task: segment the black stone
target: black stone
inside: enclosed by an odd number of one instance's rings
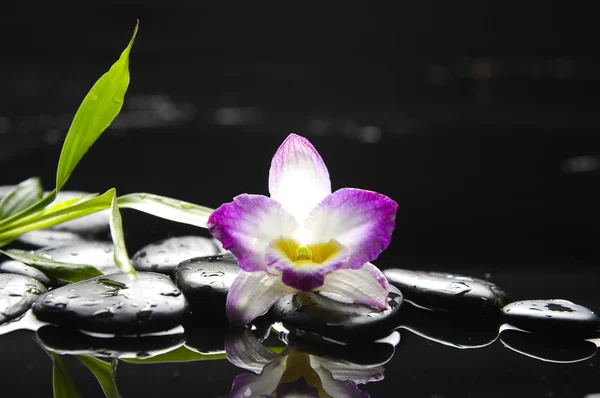
[[[500,333],[500,340],[505,346],[518,353],[529,357],[547,362],[564,363],[569,363],[582,361],[590,358],[596,354],[597,350],[596,344],[582,339],[578,340],[570,339],[553,338],[539,334],[524,332],[516,330],[505,330]]]
[[[43,295],[33,307],[34,314],[42,321],[62,325],[67,325],[88,331],[104,333],[146,333],[169,330],[181,324],[188,314],[188,304],[181,292],[166,275],[139,272],[135,282],[131,281],[128,275],[124,274],[105,275],[55,289]]]
[[[55,261],[78,264],[84,264],[93,266],[105,274],[117,273],[121,272],[114,262],[114,246],[112,242],[91,241],[89,242],[81,242],[55,247],[50,247],[34,251],[38,254],[46,256]]]
[[[36,338],[45,349],[63,355],[80,355],[113,358],[135,358],[142,359],[151,357],[171,351],[182,345],[185,340],[185,334],[181,333],[141,336],[116,336],[94,337],[71,328],[46,325],[37,330]]]
[[[176,283],[191,304],[194,318],[196,318],[198,314],[211,315],[217,320],[225,317],[225,306],[227,294],[229,289],[239,272],[237,261],[233,255],[228,253],[221,255],[204,257],[187,260],[181,263],[174,271],[174,278]]]
[[[433,272],[424,272],[396,269],[390,269],[383,271],[390,283],[402,291],[406,300],[418,306],[458,314],[466,314],[482,318],[499,316],[501,308],[509,302],[507,295],[496,285],[487,281],[464,276]]]
[[[47,287],[51,284],[50,278],[46,276],[43,272],[31,266],[25,264],[19,261],[14,260],[11,260],[0,263],[0,273],[4,273],[15,274],[26,276],[34,279],[38,281]]]
[[[210,256],[219,254],[220,250],[213,240],[198,236],[184,236],[167,239],[147,245],[138,251],[132,258],[132,262],[136,270],[171,274],[180,263],[191,258]]]
[[[26,244],[35,249],[46,247],[56,247],[64,245],[90,241],[88,239],[76,233],[65,231],[60,231],[49,229],[37,230],[29,232],[19,236],[17,239],[21,242]]]
[[[582,306],[578,305],[566,300],[554,300],[531,300],[514,302],[504,307],[502,311],[505,322],[522,329],[543,334],[568,335],[574,336],[589,337],[594,337],[599,325],[599,318],[594,312]]]
[[[41,295],[46,292],[46,288],[37,280],[22,275],[12,274],[0,274],[0,324],[16,318],[26,312]]]
[[[405,303],[402,312],[402,324],[401,328],[409,331],[419,336],[441,344],[461,349],[472,348],[480,348],[491,344],[497,339],[499,331],[499,322],[494,319],[472,319],[467,316],[458,316],[454,314],[449,314],[445,312],[428,310],[416,307],[409,303]]]
[[[281,321],[288,330],[297,329],[345,342],[356,341],[372,341],[387,335],[400,325],[399,315],[403,300],[402,292],[390,285],[387,309],[382,310],[364,305],[338,302],[321,294],[312,292],[303,292],[295,295],[287,296],[276,302],[266,316],[276,321]]]

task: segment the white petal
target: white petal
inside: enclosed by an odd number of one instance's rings
[[[256,338],[248,328],[238,328],[230,329],[225,339],[225,350],[227,355],[227,359],[236,366],[256,373],[260,373],[266,365],[272,362],[285,362],[285,356],[279,355],[271,351]]]
[[[269,190],[272,198],[282,204],[284,208],[294,215],[300,226],[310,211],[331,192],[331,185],[328,171],[320,155],[309,141],[305,138],[291,133],[286,139],[273,157],[269,175]]]
[[[333,272],[325,277],[324,284],[315,290],[337,294],[353,301],[382,308],[387,307],[387,301],[389,285],[387,279],[379,269],[370,263],[366,263],[361,269],[344,269]]]
[[[334,378],[340,380],[351,380],[358,384],[365,384],[369,382],[376,382],[384,379],[384,366],[380,364],[376,365],[361,365],[348,363],[338,360],[333,360],[322,357],[311,356],[311,366],[314,368],[319,365],[329,370]]]
[[[292,294],[298,291],[282,283],[281,275],[273,276],[268,274],[264,271],[247,272],[242,270],[238,275],[232,285],[228,293],[226,305],[227,316],[232,324],[237,325],[244,325],[250,322],[257,317],[266,313],[273,304],[279,299],[288,294]]]
[[[284,362],[272,362],[265,366],[260,375],[252,374],[242,374],[236,377],[233,383],[229,398],[240,398],[259,397],[270,394],[275,391],[284,372],[286,367]]]
[[[368,393],[359,389],[354,381],[347,379],[338,380],[333,378],[332,372],[317,362],[313,362],[313,356],[311,356],[311,366],[318,375],[320,379],[323,390],[328,394],[333,397],[358,398],[366,398],[370,396]]]

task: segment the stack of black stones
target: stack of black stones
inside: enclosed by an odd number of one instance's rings
[[[0,263],[0,335],[4,326],[16,323],[28,313],[46,324],[37,330],[38,341],[47,349],[62,354],[90,355],[113,358],[142,358],[166,352],[185,343],[188,348],[202,353],[223,350],[223,339],[228,327],[225,315],[225,300],[229,289],[239,270],[234,256],[224,251],[214,239],[197,236],[176,237],[150,244],[134,254],[132,261],[139,274],[134,283],[114,266],[112,243],[98,241],[80,231],[49,231],[29,233],[21,239],[21,244],[56,261],[93,265],[106,275],[71,284],[66,284],[50,278],[32,266],[8,259]],[[357,362],[380,361],[393,355],[393,349],[374,342],[387,336],[395,330],[406,329],[427,339],[458,348],[474,348],[487,346],[499,339],[505,346],[531,357],[554,362],[574,362],[589,358],[596,353],[599,334],[599,318],[591,309],[560,299],[514,301],[499,287],[486,280],[442,273],[389,269],[384,272],[390,283],[388,306],[385,310],[338,301],[323,294],[308,292],[286,297],[275,304],[268,313],[254,321],[257,330],[268,330],[272,324],[280,321],[287,331],[285,342],[300,350],[342,358],[365,354],[374,358],[351,358]],[[54,246],[33,248],[37,244],[48,243],[49,237]],[[100,338],[94,334],[112,335]],[[348,349],[360,345],[361,350]]]

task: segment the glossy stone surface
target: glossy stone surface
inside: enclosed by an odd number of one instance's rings
[[[127,274],[115,274],[102,276],[58,288],[43,295],[33,307],[33,312],[40,320],[56,324],[66,325],[94,332],[109,333],[147,333],[168,330],[182,323],[188,314],[188,304],[181,292],[166,275],[140,272],[133,283]]]
[[[490,282],[470,277],[443,273],[414,271],[399,269],[389,269],[384,272],[390,283],[402,291],[406,300],[411,302],[418,306],[439,310],[451,313],[475,315],[479,317],[489,317],[498,316],[502,308],[509,300],[506,294],[497,286]]]
[[[185,340],[185,333],[144,336],[112,336],[95,337],[67,327],[58,327],[51,324],[40,328],[36,333],[37,339],[46,350],[62,355],[84,355],[97,357],[120,358],[133,358],[142,359],[152,357],[172,350],[182,345]]]
[[[157,272],[171,274],[174,270],[182,261],[197,257],[202,257],[214,255],[220,253],[220,249],[212,239],[196,236],[183,236],[181,237],[176,237],[149,244],[138,251],[132,258],[132,262],[135,268],[140,271]]]
[[[46,276],[43,272],[31,266],[25,264],[19,261],[13,260],[8,260],[0,263],[0,273],[16,274],[26,276],[34,279],[46,286],[49,286],[51,282],[50,278]]]
[[[114,262],[114,246],[112,242],[90,241],[88,242],[81,242],[64,245],[56,247],[50,247],[42,249],[36,251],[36,253],[41,254],[55,261],[78,264],[85,264],[93,266],[105,274],[109,274],[121,272]]]
[[[175,269],[174,274],[175,282],[189,301],[192,306],[192,313],[212,314],[220,316],[225,316],[225,304],[228,291],[239,272],[239,268],[235,257],[231,254],[219,255],[191,259],[183,262]]]
[[[46,292],[46,288],[37,280],[22,275],[12,274],[0,274],[0,324],[24,314],[40,296]]]
[[[72,232],[64,231],[60,231],[49,229],[37,230],[26,233],[18,237],[17,240],[34,248],[54,247],[83,242],[87,242],[90,241],[81,235]]]
[[[551,300],[531,300],[514,302],[504,307],[502,311],[504,321],[519,328],[544,334],[555,334],[576,335],[584,337],[593,337],[599,326],[599,318],[594,312],[585,307],[576,304],[566,300],[553,299]]]
[[[474,319],[467,316],[458,316],[454,314],[449,314],[445,312],[428,310],[416,307],[409,303],[405,303],[402,310],[402,324],[401,329],[407,330],[425,339],[441,344],[461,349],[476,348],[480,348],[491,344],[497,339],[499,331],[499,322],[493,318],[488,320],[476,318]]]
[[[590,358],[596,354],[597,350],[596,344],[582,339],[570,339],[552,338],[540,334],[524,332],[515,330],[504,330],[500,335],[500,339],[503,344],[510,349],[520,354],[536,359],[548,362],[563,363],[570,363],[582,361]]]
[[[332,299],[318,293],[308,292],[287,296],[277,302],[266,315],[272,319],[283,322],[284,326],[289,329],[297,329],[342,341],[372,341],[388,334],[400,325],[400,311],[403,301],[402,293],[394,287],[390,286],[387,308],[383,310],[359,304],[343,303]]]

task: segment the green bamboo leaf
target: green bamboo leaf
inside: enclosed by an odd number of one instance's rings
[[[209,208],[186,202],[170,198],[152,194],[144,193],[135,193],[118,197],[118,204],[119,208],[127,208],[134,209],[162,218],[177,222],[205,228],[208,219],[214,210]]]
[[[116,374],[116,369],[118,361],[114,359],[111,364],[94,357],[86,356],[76,356],[94,375],[100,384],[105,394],[106,398],[122,398],[117,387],[115,378]]]
[[[4,196],[0,202],[0,219],[4,219],[22,211],[41,200],[43,195],[43,190],[40,179],[37,176],[26,180],[17,185]]]
[[[32,214],[26,217],[15,220],[11,223],[0,228],[0,241],[10,238],[14,238],[19,236],[24,233],[34,230],[48,228],[52,226],[110,208],[115,191],[112,189],[101,195],[82,202],[75,199],[69,201],[70,206],[63,205],[63,202]]]
[[[40,211],[53,202],[56,197],[56,190],[53,190],[50,194],[44,197],[37,202],[25,209],[7,218],[0,221],[0,232],[9,229],[12,224]]]
[[[128,363],[135,364],[147,364],[164,363],[185,362],[226,359],[226,355],[224,352],[212,354],[201,354],[191,350],[184,346],[181,347],[169,352],[145,359],[129,358],[122,360]]]
[[[80,394],[68,373],[61,359],[57,354],[50,352],[53,363],[53,386],[54,398],[81,398]]]
[[[5,251],[0,250],[1,253],[11,258],[22,262],[40,270],[50,277],[67,282],[78,282],[93,277],[103,275],[103,273],[94,267],[89,265],[75,264],[60,262],[52,260],[42,255],[22,250],[14,249],[10,249]]]
[[[120,112],[130,80],[129,71],[129,55],[137,33],[139,21],[135,28],[133,35],[128,45],[122,53],[120,57],[112,66],[94,85],[84,99],[75,115],[64,142],[59,160],[56,177],[56,187],[57,191],[61,189],[69,178],[77,165],[88,150],[112,122]]]
[[[124,272],[134,279],[136,275],[136,270],[134,269],[127,252],[122,225],[122,219],[117,204],[117,198],[116,191],[112,189],[113,195],[111,201],[111,208],[110,225],[111,235],[114,245],[114,256],[115,264]]]

